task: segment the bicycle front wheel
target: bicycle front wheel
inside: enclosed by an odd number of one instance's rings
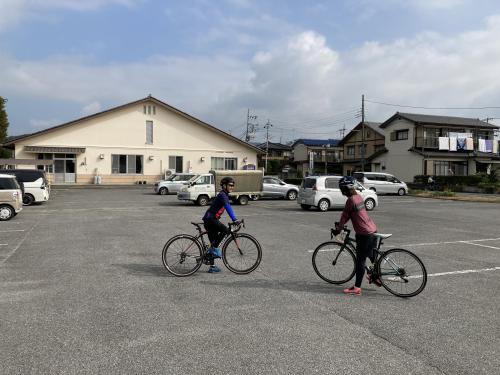
[[[423,263],[416,255],[409,251],[404,249],[391,249],[386,252],[381,254],[377,263],[376,269],[382,285],[386,290],[395,295],[401,297],[410,297],[418,295],[426,286],[427,278],[427,272]]]
[[[353,278],[355,274],[355,256],[353,250],[345,245],[330,241],[319,245],[313,252],[312,261],[314,270],[319,277],[328,283],[337,284],[342,284],[347,282]]]
[[[248,234],[242,233],[236,233],[225,242],[222,249],[222,260],[227,268],[234,273],[239,274],[247,274],[255,270],[260,264],[262,256],[262,250],[260,244],[255,238]]]
[[[192,235],[182,234],[172,237],[165,245],[162,254],[162,259],[164,267],[173,275],[182,277],[191,275],[197,271],[202,265],[202,249],[200,243]]]

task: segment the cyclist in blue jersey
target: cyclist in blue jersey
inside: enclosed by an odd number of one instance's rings
[[[221,251],[219,247],[220,243],[230,231],[230,229],[218,220],[226,210],[233,222],[238,222],[230,204],[229,193],[234,189],[235,183],[234,179],[231,177],[224,177],[220,183],[222,189],[215,198],[203,217],[204,226],[207,232],[211,245],[207,252],[215,258],[221,258]],[[208,271],[209,273],[220,272],[220,268],[212,264]]]

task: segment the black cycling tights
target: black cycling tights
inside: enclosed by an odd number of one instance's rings
[[[376,237],[372,234],[364,235],[360,235],[356,234],[356,270],[356,274],[355,287],[361,287],[362,282],[365,271],[365,265],[367,256],[368,257],[373,260],[373,256],[374,254],[373,250],[376,246]]]
[[[230,232],[229,228],[218,220],[214,218],[204,219],[204,226],[207,231],[208,236],[212,246],[216,248],[220,245],[220,243],[224,238]]]

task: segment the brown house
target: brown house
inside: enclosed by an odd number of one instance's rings
[[[365,121],[360,123],[349,132],[340,142],[338,146],[343,147],[343,160],[342,162],[344,175],[350,175],[354,172],[363,170],[367,171],[371,171],[371,160],[382,153],[386,152],[384,131],[379,127],[380,123],[376,122],[369,122]]]

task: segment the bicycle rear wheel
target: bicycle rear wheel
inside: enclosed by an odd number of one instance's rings
[[[173,275],[182,277],[191,275],[197,271],[202,265],[202,249],[200,243],[192,235],[182,234],[172,237],[165,245],[162,252],[162,261],[165,268]]]
[[[410,297],[418,295],[426,286],[427,278],[427,273],[424,265],[418,257],[410,251],[403,249],[391,249],[381,254],[377,262],[376,271],[384,288],[391,293],[400,297]]]
[[[222,249],[222,260],[227,268],[234,273],[239,274],[247,274],[255,270],[260,264],[262,256],[262,250],[260,244],[255,238],[248,234],[242,233],[236,233],[225,242]]]
[[[330,241],[319,245],[314,251],[312,257],[312,262],[314,270],[320,278],[329,283],[336,284],[342,284],[347,282],[353,278],[355,274],[355,256],[353,250],[345,245]]]

